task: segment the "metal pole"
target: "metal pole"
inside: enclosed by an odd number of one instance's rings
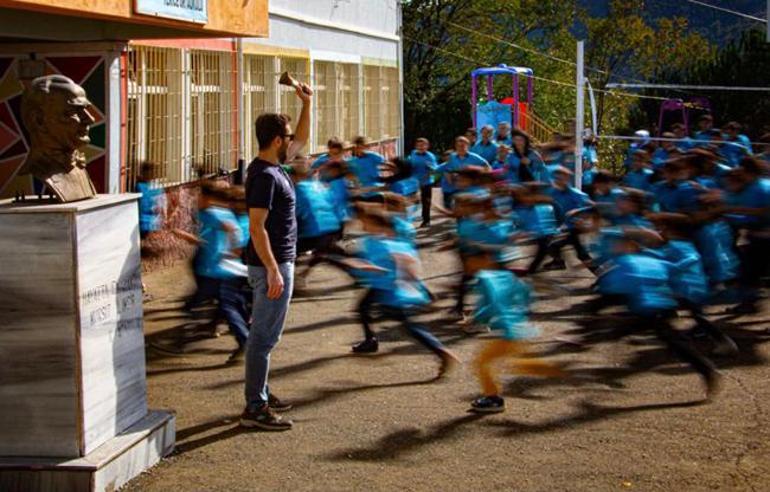
[[[519,115],[519,104],[520,100],[519,81],[519,77],[518,73],[513,75],[513,125],[515,128],[520,126]]]
[[[585,86],[584,67],[584,41],[578,41],[577,46],[577,73],[576,84],[577,88],[576,107],[575,132],[575,169],[574,175],[576,188],[580,189],[582,185],[582,170],[583,142],[582,133],[584,126],[584,90]]]
[[[236,90],[237,94],[238,120],[239,131],[238,142],[238,150],[237,157],[239,174],[237,180],[237,184],[242,184],[245,180],[245,173],[246,169],[245,156],[246,132],[249,131],[248,119],[245,111],[244,70],[244,56],[242,38],[236,38],[237,62],[236,66],[237,80]]]
[[[477,81],[476,76],[472,74],[472,96],[471,94],[472,100],[472,117],[473,127],[476,127],[476,122],[477,102],[478,98],[477,91]]]

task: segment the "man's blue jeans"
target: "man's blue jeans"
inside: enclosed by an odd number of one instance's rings
[[[256,410],[268,401],[268,376],[271,350],[277,345],[282,333],[292,294],[294,273],[294,262],[279,263],[279,269],[284,281],[284,289],[280,298],[273,300],[267,298],[267,270],[263,267],[249,266],[249,282],[253,290],[253,301],[252,322],[246,347],[245,380],[245,397],[247,406],[252,410]]]

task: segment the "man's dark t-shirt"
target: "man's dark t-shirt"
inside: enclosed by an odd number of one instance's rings
[[[280,165],[273,165],[266,161],[256,158],[248,167],[245,186],[247,207],[268,209],[268,213],[265,226],[269,239],[271,250],[277,264],[294,261],[296,257],[297,227],[295,212],[296,196],[292,181]],[[251,242],[246,252],[246,261],[248,265],[264,266]]]

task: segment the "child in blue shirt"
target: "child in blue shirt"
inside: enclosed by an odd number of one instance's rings
[[[494,128],[490,125],[486,125],[481,130],[481,140],[471,147],[470,152],[479,155],[489,163],[493,162],[497,156],[498,144],[493,140]]]
[[[139,179],[136,184],[136,192],[141,194],[139,201],[139,224],[140,238],[145,239],[162,228],[162,213],[165,207],[165,190],[157,185],[157,181],[156,177],[158,166],[153,163],[148,162],[144,162],[141,166]]]
[[[404,218],[410,222],[416,218],[418,213],[418,207],[420,186],[420,182],[413,174],[412,167],[409,161],[399,158],[394,158],[388,162],[387,167],[392,174],[383,180],[388,190],[403,197],[406,203],[406,208]]]
[[[630,188],[638,189],[644,191],[649,191],[652,185],[651,181],[654,173],[650,166],[649,159],[649,155],[646,150],[639,149],[634,152],[630,168],[623,179],[623,185]]]
[[[469,140],[463,136],[455,138],[455,151],[450,154],[448,161],[441,165],[437,169],[437,173],[441,175],[441,184],[444,208],[451,209],[452,195],[458,191],[454,181],[455,178],[453,174],[467,167],[472,166],[489,168],[488,162],[482,157],[469,151]]]
[[[197,291],[186,307],[190,309],[209,299],[217,299],[219,306],[219,312],[223,314],[238,344],[238,348],[230,355],[229,363],[242,359],[248,334],[248,320],[247,303],[242,280],[245,275],[245,267],[240,271],[232,266],[238,259],[237,251],[244,245],[236,216],[229,208],[229,193],[226,183],[209,181],[202,184],[198,202],[198,217],[199,231],[197,236],[181,230],[174,231],[177,236],[199,246],[193,262]]]
[[[513,216],[518,228],[535,241],[537,248],[534,258],[526,270],[531,274],[535,273],[549,252],[549,247],[554,237],[558,232],[558,226],[552,198],[544,192],[545,183],[531,183],[526,186],[513,188],[512,195],[514,202]]]
[[[726,178],[728,193],[724,212],[738,230],[742,230],[747,243],[744,247],[740,278],[743,300],[728,311],[735,314],[750,314],[758,311],[757,304],[760,297],[763,276],[767,274],[770,263],[767,259],[770,248],[770,179],[763,175],[764,168],[762,162],[755,158],[744,158],[737,169],[731,172]]]
[[[551,188],[547,192],[553,198],[558,221],[567,229],[567,236],[563,239],[552,242],[550,246],[551,254],[554,258],[552,262],[544,266],[545,269],[564,270],[566,266],[561,254],[561,249],[568,244],[572,246],[577,256],[589,270],[593,268],[590,255],[580,241],[580,232],[573,225],[571,221],[572,212],[593,205],[588,195],[570,185],[572,172],[561,165],[552,172],[553,179]]]
[[[367,264],[379,271],[364,273],[360,268],[352,271],[368,289],[358,306],[358,312],[363,328],[365,339],[352,347],[353,353],[373,353],[378,351],[379,345],[377,338],[371,328],[372,312],[376,306],[388,318],[399,321],[416,341],[439,357],[441,364],[438,378],[444,376],[458,361],[457,357],[423,326],[413,320],[414,314],[428,305],[430,300],[427,290],[419,277],[420,260],[416,250],[407,243],[398,239],[388,218],[378,213],[368,213],[363,211],[358,214],[366,234],[361,241],[358,256]]]
[[[702,378],[706,386],[708,399],[718,390],[719,375],[714,364],[690,345],[680,332],[672,327],[670,321],[677,305],[671,285],[672,273],[674,267],[671,263],[655,257],[642,254],[640,245],[628,236],[621,236],[615,243],[617,256],[599,273],[600,282],[606,277],[612,278],[612,292],[624,299],[627,309],[640,320],[642,327],[654,330],[657,336],[677,357],[691,365]]]
[[[377,187],[381,185],[381,177],[380,175],[381,167],[385,162],[385,158],[378,153],[367,150],[368,144],[366,137],[360,136],[354,139],[353,155],[349,162],[349,166],[356,178],[360,187],[366,188],[373,187]]]
[[[737,353],[737,347],[734,341],[715,325],[706,319],[703,310],[710,297],[709,283],[704,268],[702,258],[690,236],[691,222],[687,215],[663,213],[650,216],[662,236],[663,243],[654,250],[665,260],[672,264],[670,283],[673,292],[681,307],[689,310],[697,324],[693,333],[712,337],[717,343],[716,352],[722,355],[733,354]]]
[[[315,266],[324,261],[327,255],[345,255],[344,250],[337,244],[342,238],[343,224],[335,208],[335,199],[329,186],[322,181],[312,179],[311,172],[304,159],[300,158],[293,163],[291,177],[295,184],[296,202],[295,206],[298,236],[297,253],[301,254],[310,252],[311,256],[306,270],[301,274],[296,275],[295,285],[299,288],[304,288],[310,272]]]
[[[430,223],[433,185],[435,181],[435,173],[438,166],[436,157],[433,153],[429,151],[430,143],[427,138],[422,137],[415,140],[415,148],[411,153],[408,159],[412,166],[413,176],[419,180],[420,184],[420,193],[422,213],[422,222],[420,227],[429,227]]]
[[[531,287],[509,271],[497,268],[495,260],[481,253],[476,261],[480,268],[475,275],[477,299],[474,315],[474,323],[486,325],[498,334],[499,338],[488,341],[478,353],[474,363],[476,373],[481,386],[482,395],[471,403],[471,411],[478,413],[497,413],[505,410],[505,401],[500,395],[500,389],[493,372],[494,364],[504,357],[514,357],[513,369],[516,373],[554,377],[563,375],[563,370],[531,356],[531,348],[528,340],[537,335],[537,329],[531,326],[527,320],[531,299]]]
[[[742,126],[738,123],[733,121],[724,126],[725,140],[721,148],[721,152],[725,159],[728,166],[732,168],[736,167],[744,157],[753,155],[751,143],[748,137],[740,133]]]

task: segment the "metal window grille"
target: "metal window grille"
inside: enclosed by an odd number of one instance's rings
[[[382,88],[383,84],[380,66],[364,66],[364,103],[365,125],[365,133],[370,139],[379,140],[382,136],[384,132],[384,125],[383,121],[384,113],[384,105],[382,99]]]
[[[183,158],[182,131],[184,122],[182,108],[183,91],[182,52],[177,49],[131,45],[128,55],[128,113],[127,117],[128,135],[128,149],[125,185],[127,190],[134,190],[142,162],[146,161],[153,162],[157,167],[157,177],[161,183],[174,183],[182,180],[183,172]]]
[[[400,95],[399,72],[398,68],[382,67],[382,78],[383,82],[382,91],[382,97],[386,104],[385,107],[384,123],[385,125],[382,138],[399,138],[401,134],[401,112]]]
[[[360,125],[359,111],[361,99],[361,86],[359,72],[359,66],[355,64],[337,64],[338,93],[337,120],[337,134],[344,139],[351,139],[360,134],[361,130]]]
[[[316,138],[315,149],[318,153],[324,151],[326,141],[333,136],[337,136],[336,117],[338,93],[336,88],[337,82],[335,63],[331,62],[317,61],[314,64],[314,80],[313,85],[315,93],[315,134]]]
[[[246,159],[250,161],[258,154],[258,145],[255,134],[254,123],[260,114],[277,111],[278,102],[277,97],[278,78],[276,58],[271,56],[251,55],[244,55],[244,80],[243,84],[244,90],[245,113],[249,124],[244,130],[245,136]]]
[[[237,167],[238,125],[238,108],[236,92],[237,73],[235,69],[235,55],[230,52],[219,52],[199,50],[190,50],[191,84],[191,157],[193,165],[198,173],[202,175],[216,173],[219,169],[232,170]]]

